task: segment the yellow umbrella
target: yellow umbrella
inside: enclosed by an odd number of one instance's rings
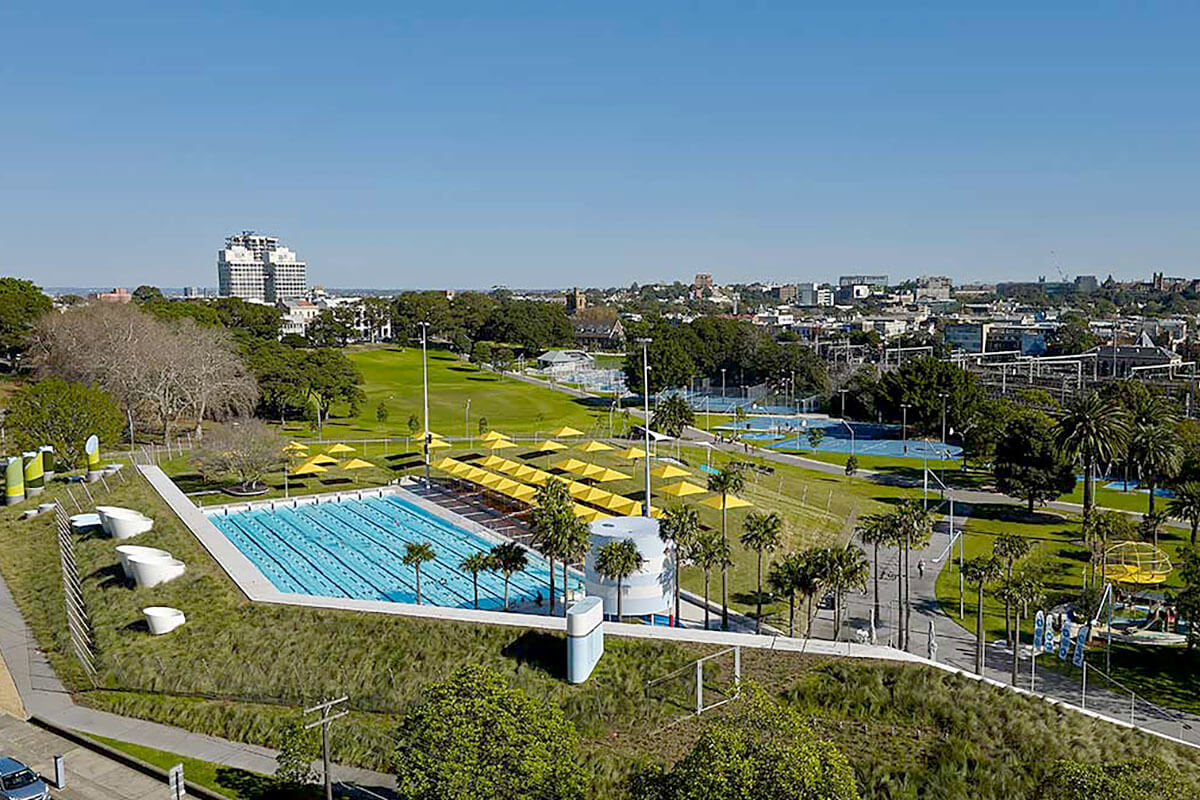
[[[508,494],[513,490],[520,486],[520,484],[508,478],[501,477],[500,481],[492,488],[504,494]]]
[[[505,459],[499,456],[492,454],[482,460],[479,465],[486,468],[495,468],[505,462]]]
[[[441,439],[432,439],[428,445],[431,450],[438,449],[443,449],[452,448],[451,444]]]
[[[462,474],[465,479],[475,483],[481,483],[483,479],[487,478],[490,474],[485,470],[475,467],[469,467],[467,471]]]
[[[492,473],[488,473],[477,482],[489,488],[496,488],[502,481],[509,480],[500,475]]]
[[[575,471],[584,477],[594,478],[604,473],[606,469],[594,464],[587,464],[582,468]]]
[[[483,447],[494,452],[494,451],[502,449],[508,449],[517,447],[517,445],[510,441],[505,439],[497,439],[497,440],[483,443]]]
[[[342,443],[337,443],[328,449],[328,454],[342,454],[355,452],[354,448]]]
[[[601,504],[612,496],[612,493],[606,491],[598,488],[593,488],[575,498],[584,502]]]
[[[541,471],[528,465],[519,465],[509,473],[518,480],[527,482],[534,478]]]
[[[322,454],[318,454],[308,459],[304,464],[311,464],[321,466],[328,466],[335,465],[339,462],[330,456]]]
[[[569,472],[577,472],[587,466],[586,462],[573,458],[568,458],[553,464],[550,466]]]
[[[568,446],[549,439],[548,439],[536,445],[535,450],[541,452],[541,451],[550,452],[566,449]]]
[[[704,493],[706,489],[693,483],[686,481],[680,481],[676,483],[661,487],[659,488],[660,493],[678,497],[683,497],[700,493]]]
[[[353,458],[342,465],[342,469],[347,470],[355,470],[373,467],[374,466],[371,462],[358,458]]]
[[[469,464],[462,462],[457,462],[452,466],[450,467],[449,472],[456,477],[464,477],[472,470],[479,469]]]
[[[433,467],[446,471],[448,471],[456,465],[462,463],[450,457],[445,457],[432,464]],[[346,468],[350,468],[348,464]],[[356,462],[358,459],[354,459]]]
[[[549,480],[555,476],[542,470],[535,469],[533,474],[523,479],[532,484],[540,486],[546,484]]]
[[[488,442],[510,438],[505,435],[494,430],[490,430],[480,437],[481,441]]]
[[[599,482],[606,482],[630,479],[630,475],[617,470],[604,468],[598,473],[587,475]]]
[[[729,510],[745,507],[749,507],[753,505],[751,502],[732,495],[726,495],[724,498],[724,509]],[[723,495],[717,494],[700,502],[700,504],[719,510],[723,509],[722,508]]]
[[[593,487],[583,483],[571,481],[566,484],[569,493],[573,497],[577,498],[591,491]]]
[[[679,477],[691,477],[689,472],[671,464],[665,464],[650,471],[651,475],[664,480]]]
[[[506,493],[515,499],[528,502],[536,495],[536,491],[533,487],[518,484],[510,491]]]
[[[568,426],[563,426],[549,432],[549,436],[553,438],[564,438],[582,436],[584,432]]]
[[[614,449],[613,447],[597,440],[591,440],[580,447],[581,450],[588,453],[592,453]]]
[[[298,453],[306,451],[309,449],[307,445],[294,441],[292,441],[283,447],[285,451]]]
[[[646,457],[646,452],[640,448],[635,447],[631,447],[614,454],[618,457],[627,460],[634,460]]]
[[[428,437],[435,440],[444,438],[442,435],[435,432],[422,431],[413,435],[412,438],[419,441],[423,441],[428,434]]]
[[[300,476],[323,473],[327,471],[327,468],[319,465],[318,464],[306,463],[297,468],[292,474],[294,476]]]
[[[633,515],[635,512],[640,513],[641,508],[640,503],[620,495],[613,494],[605,501],[600,504],[607,509],[623,515]]]

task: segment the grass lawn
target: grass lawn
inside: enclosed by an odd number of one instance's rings
[[[506,433],[531,435],[566,424],[588,432],[607,430],[608,418],[606,402],[579,399],[510,377],[482,371],[446,351],[430,350],[428,356],[431,429],[446,436],[465,436],[468,426],[472,435],[478,434],[478,419],[485,417],[490,427]],[[410,415],[423,416],[421,349],[387,345],[348,348],[347,353],[364,377],[362,388],[366,396],[357,416],[352,417],[346,404],[336,404],[323,432],[324,439],[356,439],[385,436],[402,437],[410,433],[407,423]],[[295,435],[316,436],[316,424],[297,425]],[[380,422],[375,415],[381,401],[388,410],[387,422]],[[466,418],[466,403],[470,400],[470,422]]]
[[[702,723],[689,715],[690,674],[648,695],[644,682],[684,666],[711,648],[610,638],[597,672],[579,687],[564,682],[563,637],[533,631],[248,603],[141,479],[132,474],[97,501],[136,507],[154,516],[157,524],[137,543],[166,548],[189,565],[184,577],[152,589],[132,589],[121,580],[110,539],[80,537],[75,546],[96,644],[100,686],[90,688],[69,652],[51,517],[17,521],[26,504],[0,510],[0,569],[43,649],[80,702],[99,708],[270,747],[280,727],[312,699],[343,692],[351,697],[352,714],[333,728],[333,750],[338,761],[387,770],[391,729],[422,687],[466,662],[497,668],[510,684],[563,709],[581,733],[583,758],[593,777],[590,797],[621,798],[621,782],[637,764],[679,757],[694,740]],[[1040,772],[1053,757],[1105,760],[1157,753],[1179,767],[1199,787],[1200,773],[1191,757],[1162,742],[1084,719],[1069,718],[1053,708],[935,671],[867,662],[845,662],[762,651],[743,652],[743,675],[802,712],[815,729],[844,748],[858,774],[864,797],[1035,797]],[[840,486],[833,503],[887,503],[887,490],[838,477],[784,471],[773,488],[766,476],[745,491],[756,502],[801,487]],[[139,611],[152,603],[184,608],[189,623],[169,636],[149,637]],[[706,676],[707,694],[728,686],[728,663]],[[143,752],[145,760],[176,762],[175,757]],[[811,515],[812,498],[794,513]],[[62,495],[62,484],[54,484],[47,495]],[[188,774],[203,777],[204,767],[197,764]],[[229,782],[215,769],[213,780]],[[833,519],[827,530],[842,529]]]
[[[310,798],[314,800],[323,796],[322,790],[315,786],[309,791],[301,795],[279,789],[271,777],[248,771],[183,756],[169,752],[88,733],[87,737],[158,768],[168,770],[179,764],[183,765],[185,778],[192,783],[196,783],[234,800],[285,800],[289,798]]]

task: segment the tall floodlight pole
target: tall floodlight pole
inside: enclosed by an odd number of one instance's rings
[[[722,384],[722,398],[726,397],[726,368],[721,368]]]
[[[845,418],[845,404],[846,394],[848,390],[844,388],[838,390],[840,395],[841,405],[841,416],[844,421]]]
[[[322,734],[324,782],[326,800],[332,800],[333,796],[332,791],[331,768],[329,741],[329,726],[332,721],[347,715],[349,711],[343,710],[333,713],[335,707],[348,701],[348,697],[344,696],[338,699],[325,702],[304,710],[304,715],[320,712],[320,718],[304,725],[305,730],[320,726]]]
[[[943,497],[945,489],[945,461],[947,452],[946,443],[946,430],[947,408],[948,393],[940,391],[939,395],[942,401],[941,436],[941,451],[939,461],[941,469],[941,479],[943,486]]]
[[[644,420],[644,441],[645,455],[643,459],[644,463],[645,499],[643,506],[643,517],[651,517],[651,487],[650,464],[650,435],[649,431],[650,423],[648,370],[648,345],[652,340],[648,338],[640,338],[636,341],[642,344],[643,354],[643,376]]]
[[[907,455],[907,412],[910,404],[906,403],[902,403],[902,451],[904,455]]]
[[[423,394],[424,433],[423,442],[423,451],[426,483],[429,484],[430,478],[430,443],[432,438],[429,413],[427,354],[427,333],[429,323],[423,321],[418,323],[421,328],[422,336],[421,340],[422,348]]]
[[[467,397],[465,409],[465,435],[468,440],[468,447],[471,447],[471,441],[469,417],[471,399]]]

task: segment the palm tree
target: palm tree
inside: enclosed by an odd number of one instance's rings
[[[1130,440],[1129,448],[1131,460],[1136,464],[1140,483],[1149,489],[1148,514],[1152,516],[1155,512],[1156,488],[1161,479],[1170,479],[1178,472],[1182,462],[1182,452],[1177,440],[1173,423],[1160,423],[1137,427]]]
[[[661,521],[658,534],[664,542],[671,544],[674,553],[675,571],[673,584],[674,604],[674,617],[678,626],[680,618],[680,588],[681,572],[684,561],[690,558],[690,551],[700,531],[699,515],[695,508],[690,506],[679,505],[667,509]]]
[[[827,581],[834,594],[834,631],[833,640],[837,641],[841,628],[845,595],[849,590],[864,589],[870,576],[870,570],[866,554],[859,548],[849,545],[843,548],[834,548],[830,550],[826,562],[828,566]]]
[[[474,595],[473,607],[479,609],[478,573],[490,569],[491,561],[490,554],[480,551],[467,555],[460,563],[460,567],[464,572],[468,572],[472,575]]]
[[[1014,565],[1030,551],[1029,541],[1025,538],[1009,532],[1004,532],[997,536],[993,546],[993,552],[1005,565],[1007,582],[1012,583]],[[1013,640],[1012,628],[1010,626],[1011,604],[1009,599],[1005,599],[1005,617],[1006,641],[1011,647]]]
[[[723,568],[730,562],[730,553],[728,542],[721,536],[720,532],[713,530],[703,530],[697,537],[692,550],[692,560],[702,569],[704,576],[704,629],[709,630],[709,598],[710,578],[712,570],[719,567]]]
[[[722,499],[721,508],[721,534],[728,548],[727,527],[727,512],[726,507],[728,495],[739,493],[743,489],[745,482],[744,476],[739,467],[733,464],[728,464],[714,474],[710,474],[707,480],[707,487],[710,492],[719,493]],[[722,565],[721,583],[722,605],[722,630],[728,630],[728,563]]]
[[[595,568],[598,574],[609,579],[617,579],[617,622],[621,621],[623,614],[623,580],[638,571],[644,565],[644,559],[632,538],[608,543],[600,547],[595,557]]]
[[[677,438],[686,427],[694,423],[694,413],[689,403],[680,395],[676,393],[671,395],[657,404],[650,423],[651,429]]]
[[[402,563],[407,566],[411,566],[415,569],[416,583],[416,603],[420,605],[422,600],[421,583],[421,564],[436,559],[432,544],[428,542],[417,543],[408,541],[405,548],[405,554],[402,559]]]
[[[894,530],[887,514],[875,514],[864,517],[857,528],[857,532],[861,541],[872,546],[873,550],[874,575],[873,579],[874,597],[874,611],[876,624],[879,624],[881,607],[880,602],[880,563],[879,552],[880,546],[891,546],[895,540]]]
[[[527,565],[527,553],[517,542],[509,541],[497,545],[492,548],[489,568],[502,574],[504,578],[504,609],[509,610],[509,586],[511,577],[514,573],[524,570]]]
[[[984,653],[983,626],[983,585],[993,581],[1001,575],[1001,565],[998,559],[992,554],[974,556],[964,562],[962,569],[962,573],[965,580],[976,585],[977,593],[977,616],[975,672],[983,676]]]
[[[1109,463],[1115,460],[1124,452],[1128,442],[1130,429],[1127,415],[1117,403],[1092,392],[1078,397],[1068,404],[1063,415],[1056,423],[1056,442],[1069,458],[1081,460],[1084,472],[1083,521],[1089,521],[1094,503],[1094,470],[1097,464]]]
[[[564,546],[561,556],[562,581],[564,598],[563,613],[565,618],[567,611],[568,577],[568,564],[573,563],[578,563],[584,560],[588,552],[590,544],[590,537],[588,525],[581,518],[575,518],[565,531]]]
[[[895,528],[903,553],[903,605],[902,609],[903,621],[901,628],[901,649],[910,650],[911,597],[911,586],[909,556],[912,549],[921,550],[928,546],[932,535],[933,517],[920,500],[910,500],[902,502],[895,513]]]
[[[792,553],[771,565],[767,580],[773,591],[788,598],[789,609],[788,616],[788,637],[794,637],[794,621],[796,596],[803,586],[803,572],[807,567],[802,553]]]
[[[814,549],[798,554],[799,561],[795,577],[797,593],[804,597],[806,602],[806,638],[811,637],[811,632],[813,621],[813,598],[821,590],[823,578],[827,571],[825,564],[828,557],[828,550],[818,550]]]
[[[574,501],[564,483],[557,479],[549,479],[537,492],[534,506],[530,513],[530,522],[533,533],[533,544],[549,561],[549,614],[554,614],[556,600],[555,583],[555,562],[564,555],[567,544],[569,527],[577,521],[574,511]],[[566,589],[564,577],[564,597]]]
[[[1035,578],[1017,575],[1008,577],[997,592],[1007,605],[1011,603],[1014,610],[1014,634],[1010,644],[1012,650],[1011,671],[1011,683],[1016,686],[1018,677],[1020,642],[1020,624],[1026,610],[1031,606],[1040,602],[1043,592],[1043,585]]]
[[[1175,486],[1175,496],[1168,505],[1168,513],[1175,517],[1185,519],[1190,523],[1191,545],[1195,546],[1197,538],[1197,532],[1200,527],[1200,481],[1189,480]]]
[[[1081,528],[1090,553],[1090,585],[1095,583],[1095,570],[1098,554],[1101,567],[1101,575],[1102,579],[1106,576],[1108,543],[1112,541],[1128,540],[1134,536],[1134,525],[1125,514],[1117,511],[1098,511],[1093,514],[1091,519]]]
[[[763,558],[765,552],[771,552],[778,548],[782,541],[782,521],[777,513],[749,513],[743,523],[744,531],[740,539],[741,544],[748,549],[757,552],[757,583],[755,633],[761,633],[762,601]]]

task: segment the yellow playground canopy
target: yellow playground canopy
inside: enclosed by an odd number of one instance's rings
[[[429,449],[443,449],[452,448],[451,444],[439,438],[435,438],[430,441],[428,445]]]
[[[421,431],[421,432],[414,434],[412,438],[419,439],[424,439],[428,435],[429,438],[436,439],[441,439],[445,438],[442,435],[435,432],[425,431]]]
[[[618,480],[623,480],[630,479],[631,476],[620,471],[608,468],[604,468],[598,473],[587,474],[587,477],[590,477],[599,482],[608,482]]]
[[[1167,580],[1174,567],[1164,551],[1147,542],[1125,541],[1110,547],[1105,553],[1106,565],[1104,569],[1104,578],[1119,584],[1145,586],[1161,584]]]
[[[717,494],[700,502],[701,504],[721,511],[723,505],[726,510],[730,510],[738,508],[749,507],[753,505],[751,502],[733,495],[724,495]]]
[[[296,441],[291,441],[282,448],[286,451],[297,453],[306,451],[310,448],[306,445]]]

